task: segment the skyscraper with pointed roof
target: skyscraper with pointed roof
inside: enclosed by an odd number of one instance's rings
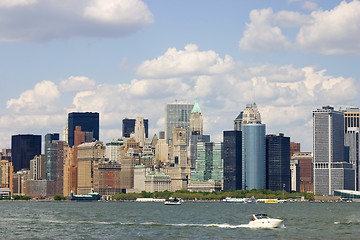
[[[203,119],[202,115],[201,110],[198,103],[198,99],[196,97],[195,103],[190,115],[190,137],[194,135],[203,135]]]

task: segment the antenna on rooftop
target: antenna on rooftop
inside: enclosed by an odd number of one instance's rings
[[[256,88],[256,79],[252,81],[254,83],[252,84],[253,90],[253,103],[257,102],[256,101],[256,90],[255,92]]]

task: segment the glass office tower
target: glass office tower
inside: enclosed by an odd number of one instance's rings
[[[86,132],[88,132],[92,133],[93,140],[99,140],[99,113],[85,112],[74,112],[68,114],[68,141],[69,147],[73,147],[74,143],[74,133],[76,125],[81,127],[81,131]]]
[[[186,139],[187,145],[189,145],[190,133],[190,117],[192,110],[194,106],[193,104],[188,104],[176,103],[174,104],[168,104],[166,105],[165,114],[165,131],[167,143],[169,144],[172,139],[172,129],[176,127],[182,127],[186,129]]]
[[[13,135],[12,138],[11,155],[14,169],[14,173],[22,169],[30,169],[30,160],[32,160],[33,159],[35,155],[41,155],[41,135],[35,135],[28,134],[24,135]]]
[[[259,189],[265,189],[265,124],[253,123],[249,123],[247,124],[243,124],[242,129],[242,187],[244,190]]]

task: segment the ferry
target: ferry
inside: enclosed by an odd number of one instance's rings
[[[254,196],[250,197],[252,198],[236,198],[226,197],[225,199],[221,200],[226,203],[256,203],[256,200]]]
[[[250,228],[278,228],[282,226],[283,220],[279,219],[269,218],[267,214],[255,214],[254,213],[253,218],[248,224]]]
[[[243,198],[235,198],[227,197],[221,201],[224,201],[222,202],[229,203],[245,203],[245,199]]]
[[[85,195],[74,195],[72,190],[70,193],[70,200],[83,201],[96,201],[100,200],[102,196],[98,193],[94,192],[89,193]]]

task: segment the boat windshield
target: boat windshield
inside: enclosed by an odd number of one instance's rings
[[[258,214],[254,215],[257,219],[267,219],[268,218],[267,214]]]

